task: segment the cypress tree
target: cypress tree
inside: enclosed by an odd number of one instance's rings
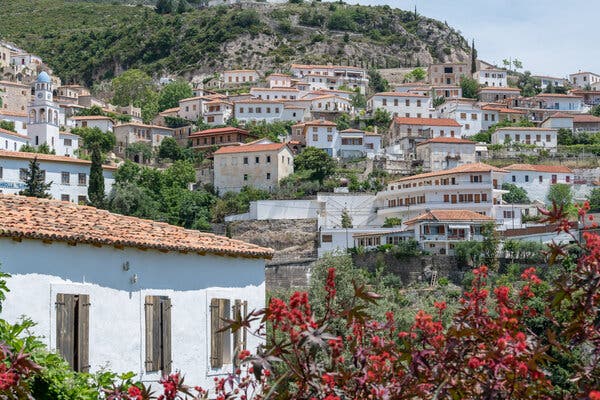
[[[88,191],[88,197],[91,204],[99,208],[103,206],[105,193],[105,186],[102,165],[102,155],[99,148],[95,148],[92,150],[91,159],[92,162],[90,170],[90,175]]]
[[[472,40],[471,57],[471,73],[474,74],[477,70],[477,52],[475,48],[474,39]]]
[[[26,176],[25,181],[26,188],[18,193],[18,194],[30,197],[45,198],[52,198],[48,191],[53,182],[45,183],[45,174],[41,169],[36,156],[29,164],[29,169],[25,172]]]

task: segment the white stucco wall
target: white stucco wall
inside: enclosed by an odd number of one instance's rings
[[[0,238],[0,259],[2,270],[13,275],[8,280],[9,291],[0,316],[10,322],[16,322],[23,314],[31,318],[38,324],[33,331],[53,350],[56,345],[56,319],[55,302],[57,293],[86,294],[90,295],[89,358],[92,373],[106,367],[116,372],[134,371],[142,381],[156,381],[160,373],[145,373],[145,327],[144,304],[146,295],[168,295],[172,301],[171,324],[173,371],[178,370],[185,374],[186,383],[212,388],[214,376],[233,371],[231,365],[226,365],[220,370],[210,369],[210,298],[221,298],[248,300],[248,310],[263,308],[265,303],[264,260],[220,257],[210,255],[200,256],[196,254],[164,253],[152,250],[145,251],[129,248],[120,250],[107,246],[99,248],[82,244],[74,246],[58,242],[50,244],[32,240],[14,241],[9,238]],[[258,339],[248,333],[248,349],[254,350],[259,343]],[[124,262],[129,262],[129,271],[123,269]],[[132,283],[131,278],[137,275],[137,283]]]

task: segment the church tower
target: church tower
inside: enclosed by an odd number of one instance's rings
[[[28,108],[29,120],[27,130],[30,144],[36,148],[45,143],[47,144],[50,149],[58,153],[59,141],[59,107],[53,101],[52,82],[50,77],[44,70],[38,76],[34,84],[34,99]]]

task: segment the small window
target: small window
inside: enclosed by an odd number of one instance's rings
[[[255,158],[255,163],[258,164],[260,163],[260,158],[261,157],[257,156]]]
[[[64,201],[69,202],[70,200],[70,195],[66,194],[62,194],[61,197],[61,201]]]
[[[61,172],[61,183],[64,185],[69,185],[70,183],[70,173],[68,172]]]
[[[248,174],[244,174],[243,176],[243,180],[246,181],[248,181]]]
[[[68,147],[72,146],[72,139],[64,139],[64,146]]]
[[[271,179],[271,173],[267,173],[266,175],[266,179],[269,180]]]
[[[56,297],[56,347],[58,351],[74,370],[78,372],[88,372],[90,367],[89,362],[89,310],[90,302],[89,295],[79,294],[66,294],[58,293]]]
[[[85,205],[87,202],[87,197],[83,195],[79,195],[81,196],[78,196],[78,204],[81,205]]]
[[[79,173],[78,176],[78,185],[82,186],[86,186],[87,184],[87,175],[84,173]]]
[[[269,163],[271,162],[271,156],[267,156],[266,158],[266,162]]]
[[[330,234],[325,234],[323,235],[322,236],[322,242],[325,243],[332,243],[332,235]]]
[[[169,297],[165,296],[146,296],[144,305],[145,315],[145,369],[147,372],[156,371],[161,371],[168,374],[171,370],[172,359],[171,358],[171,301]]]
[[[248,157],[244,157],[243,160],[243,164],[247,165],[249,162]]]

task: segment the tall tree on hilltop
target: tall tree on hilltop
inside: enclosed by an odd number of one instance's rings
[[[157,0],[155,8],[156,12],[160,14],[170,14],[173,10],[173,4],[172,0]]]
[[[53,182],[45,183],[45,173],[41,169],[36,157],[29,162],[29,167],[25,174],[25,189],[19,192],[20,195],[31,197],[44,198],[52,198],[48,191]]]
[[[471,73],[474,74],[477,70],[477,52],[475,48],[475,46],[474,39],[472,40],[471,53]]]
[[[83,138],[83,146],[87,151],[91,153],[91,163],[88,191],[89,202],[95,207],[100,208],[104,206],[105,192],[105,186],[102,165],[102,159],[103,153],[111,150],[115,144],[115,135],[109,132],[104,132],[97,128],[78,128],[73,130],[73,132]]]

